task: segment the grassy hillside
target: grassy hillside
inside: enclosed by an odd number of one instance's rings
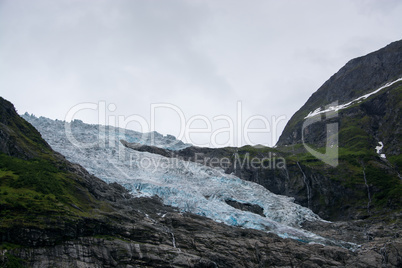
[[[50,222],[63,220],[72,221],[83,217],[90,218],[99,217],[99,211],[109,209],[105,203],[96,199],[84,185],[84,179],[78,175],[74,167],[61,156],[53,151],[50,147],[41,137],[38,131],[18,115],[10,102],[0,98],[0,134],[1,138],[0,147],[0,233],[8,228],[14,228],[18,226],[30,226],[43,227]]]

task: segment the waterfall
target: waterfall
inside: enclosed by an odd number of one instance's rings
[[[309,209],[310,207],[311,193],[310,188],[307,182],[307,178],[300,165],[298,161],[297,164],[299,168],[302,173],[304,182],[306,186],[307,191],[308,207]]]
[[[173,247],[178,249],[179,252],[181,252],[180,248],[177,248],[176,245],[175,237],[173,232],[171,232],[172,238],[172,243]]]
[[[370,215],[370,210],[371,198],[369,186],[368,186],[366,177],[365,168],[364,164],[362,162],[363,170],[363,174],[364,180],[367,190],[368,197],[367,210]]]

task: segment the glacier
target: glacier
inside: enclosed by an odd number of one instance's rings
[[[91,173],[108,183],[117,182],[129,190],[133,196],[159,196],[164,204],[175,207],[184,212],[194,213],[228,225],[261,230],[274,233],[284,238],[291,238],[306,242],[340,246],[353,249],[357,245],[350,243],[324,238],[302,229],[301,224],[305,221],[324,221],[318,216],[309,209],[294,203],[294,198],[273,194],[261,185],[243,180],[231,174],[225,174],[223,169],[209,167],[201,164],[130,149],[123,146],[120,140],[145,144],[172,150],[178,150],[191,146],[177,140],[172,136],[164,136],[158,133],[142,133],[110,126],[90,125],[78,120],[70,122],[49,119],[44,117],[38,118],[26,113],[21,116],[33,125],[54,150],[62,154],[71,162],[79,163]],[[263,216],[250,212],[237,209],[227,204],[226,200],[257,205],[263,208]]]

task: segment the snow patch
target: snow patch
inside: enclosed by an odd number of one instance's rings
[[[383,150],[384,145],[382,141],[379,141],[378,144],[380,145],[375,147],[376,153],[380,155],[381,158],[386,159],[386,155],[382,153],[381,152],[382,148]]]
[[[384,145],[383,146],[383,142],[379,141],[381,142],[377,142],[379,143],[379,146],[376,146],[375,149],[377,153],[377,154],[381,154],[380,153]]]

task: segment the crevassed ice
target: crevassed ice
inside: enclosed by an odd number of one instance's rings
[[[107,146],[110,144],[122,139],[132,143],[137,143],[156,146],[162,148],[172,150],[180,150],[192,145],[190,144],[186,144],[171,135],[164,136],[157,132],[141,133],[136,131],[110,126],[104,126],[84,123],[80,120],[75,120],[70,123],[66,123],[65,121],[57,120],[52,120],[48,118],[42,117],[37,118],[36,116],[26,113],[21,116],[37,128],[41,133],[41,134],[50,138],[50,135],[57,133],[61,135],[59,140],[56,136],[53,141],[59,144],[68,141],[66,138],[65,128],[66,124],[73,132],[73,138],[79,142],[87,145],[95,143]]]
[[[107,141],[98,146],[83,148],[77,147],[67,139],[63,121],[54,121],[43,117],[38,118],[25,114],[24,118],[34,125],[53,149],[61,153],[70,161],[79,163],[90,172],[107,182],[117,182],[130,190],[134,196],[148,196],[157,195],[163,200],[164,204],[176,207],[183,211],[195,213],[229,225],[268,231],[286,237],[323,244],[336,244],[347,247],[354,247],[348,243],[331,241],[299,228],[301,223],[307,221],[322,220],[309,209],[294,203],[292,198],[274,194],[258,184],[242,180],[236,176],[226,174],[221,170],[208,167],[200,164],[143,152],[134,151],[125,147],[119,142],[121,135],[115,130],[104,133]],[[90,125],[80,122],[72,123],[72,133],[77,140],[82,143],[92,143],[98,139],[98,128],[94,125]],[[249,212],[236,209],[225,203],[227,199],[245,203],[256,204],[263,208],[265,217]],[[161,138],[158,142],[160,146],[167,148],[170,143]],[[138,137],[129,137],[128,141],[135,141]],[[175,143],[184,148],[185,144]]]

